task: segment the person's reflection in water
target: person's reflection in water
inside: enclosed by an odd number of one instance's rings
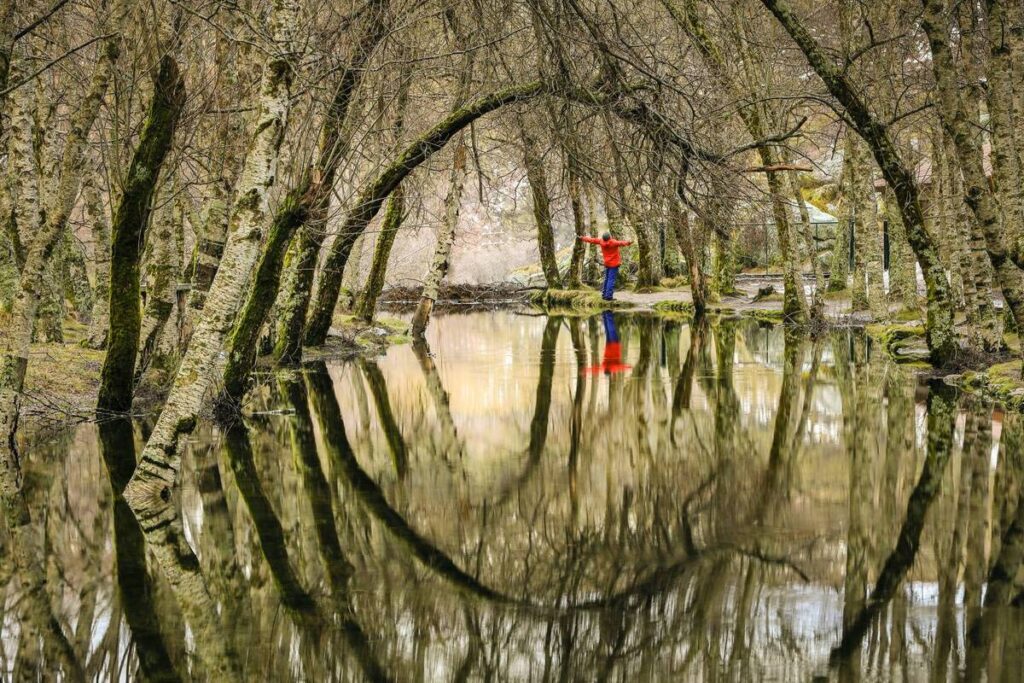
[[[613,315],[611,311],[605,311],[602,315],[605,333],[605,344],[603,358],[601,364],[585,368],[585,372],[589,374],[600,374],[611,375],[624,372],[631,369],[630,365],[623,363],[621,345]]]

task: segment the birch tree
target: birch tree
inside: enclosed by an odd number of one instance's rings
[[[214,379],[226,337],[232,329],[236,313],[260,254],[260,246],[268,225],[268,194],[276,179],[278,159],[288,117],[294,58],[294,40],[300,6],[296,0],[275,0],[271,17],[273,39],[262,73],[257,103],[258,113],[239,183],[239,190],[232,209],[225,251],[198,324],[182,360],[170,393],[125,494],[146,532],[159,527],[161,520],[174,521],[177,513],[168,503],[180,466],[180,443],[182,436],[193,430],[205,397]]]

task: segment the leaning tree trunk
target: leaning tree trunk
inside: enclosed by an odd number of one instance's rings
[[[279,314],[274,336],[275,344],[273,354],[281,363],[299,362],[302,352],[302,338],[318,259],[325,235],[329,204],[340,164],[349,154],[353,125],[346,125],[354,93],[362,79],[365,65],[386,32],[388,0],[372,0],[360,34],[353,42],[353,51],[336,87],[321,130],[317,160],[311,169],[310,199],[306,203],[307,214],[298,229],[298,237],[288,258],[289,274],[280,293],[276,293]]]
[[[785,0],[762,0],[763,4],[776,18],[798,45],[831,94],[843,105],[853,126],[870,147],[884,178],[896,196],[909,240],[923,271],[928,295],[928,308],[926,326],[926,338],[932,362],[941,366],[953,360],[957,352],[956,338],[953,330],[953,306],[949,284],[945,277],[932,237],[927,230],[920,202],[919,190],[912,172],[902,161],[887,127],[874,116],[845,72],[828,58],[816,40],[799,21]]]
[[[951,137],[963,175],[966,202],[973,215],[975,227],[983,236],[993,270],[1018,329],[1024,329],[1024,273],[1012,262],[1000,221],[999,209],[984,173],[982,158],[982,147],[974,124],[969,116],[959,90],[957,73],[948,41],[948,25],[945,19],[946,4],[944,0],[922,0],[924,10],[922,24],[931,46],[933,69],[936,81],[940,119],[944,128]]]
[[[193,226],[197,233],[190,269],[191,288],[188,295],[186,328],[183,333],[181,343],[185,348],[191,335],[193,323],[191,319],[200,315],[218,269],[226,243],[231,199],[238,180],[244,148],[244,117],[238,115],[222,114],[207,133],[212,166],[210,194],[206,199],[202,218]],[[241,10],[235,5],[223,4],[219,18],[223,29],[215,33],[215,65],[219,80],[212,103],[219,111],[228,112],[236,105],[244,90],[240,86],[240,73],[248,64],[245,42],[233,40],[244,25],[240,17]]]
[[[130,166],[119,204],[113,218],[112,227],[110,303],[110,328],[107,351],[101,371],[101,382],[97,405],[99,411],[124,413],[131,409],[141,326],[140,305],[140,262],[151,211],[151,202],[164,160],[171,146],[177,122],[185,103],[184,78],[173,58],[165,54],[153,82],[154,89],[148,115]]]
[[[89,332],[83,345],[93,349],[102,349],[106,348],[109,325],[110,244],[110,230],[101,195],[96,185],[94,174],[90,174],[83,187],[83,199],[85,218],[91,232],[93,251],[94,278],[93,303]]]
[[[103,45],[86,92],[70,122],[59,167],[59,177],[45,221],[32,243],[27,249],[17,294],[13,303],[11,317],[0,354],[0,437],[6,441],[0,448],[0,491],[9,525],[13,527],[25,525],[30,519],[21,494],[21,473],[14,442],[21,392],[27,367],[32,330],[46,266],[64,231],[79,190],[84,152],[89,134],[99,110],[120,51],[120,32],[128,7],[128,0],[115,0],[108,22],[108,36]]]
[[[399,186],[391,195],[388,201],[375,246],[372,263],[364,290],[356,306],[356,316],[367,322],[372,321],[376,308],[377,301],[384,286],[390,253],[399,229],[405,217],[405,197],[403,186]]]
[[[461,132],[454,145],[454,155],[448,193],[445,200],[445,218],[437,236],[437,243],[430,269],[426,279],[418,306],[412,320],[411,333],[414,338],[423,338],[430,316],[439,293],[440,286],[450,268],[450,259],[460,212],[462,194],[467,175],[467,151],[465,141]]]
[[[439,292],[440,286],[446,276],[450,266],[450,260],[460,213],[463,190],[468,173],[467,166],[467,148],[464,132],[459,132],[453,144],[453,159],[448,191],[445,201],[445,214],[444,221],[437,234],[437,242],[433,258],[411,326],[412,337],[422,339]],[[475,60],[475,51],[467,50],[463,57],[458,88],[455,95],[454,108],[463,106],[468,96],[471,85]],[[459,41],[464,38],[460,34]]]
[[[349,214],[324,262],[314,302],[305,331],[305,344],[312,346],[322,345],[325,341],[340,291],[344,268],[356,240],[377,213],[386,198],[409,173],[440,149],[461,130],[480,117],[503,106],[526,100],[546,92],[546,86],[539,81],[526,84],[511,86],[477,99],[458,109],[410,144],[389,166],[360,192],[358,201]]]
[[[532,134],[526,128],[526,124],[520,119],[520,136],[523,148],[525,170],[533,201],[533,211],[537,232],[537,240],[541,265],[548,288],[559,288],[562,284],[557,262],[556,246],[553,229],[547,176],[543,160],[536,141]]]
[[[399,186],[390,196],[381,228],[376,240],[371,265],[363,292],[356,306],[356,316],[367,322],[371,321],[375,312],[377,301],[384,287],[388,263],[393,245],[405,216],[405,194],[403,186]],[[396,145],[400,143],[403,131],[411,79],[407,68],[403,68],[400,78],[399,88],[395,103],[397,113],[393,128]]]
[[[283,140],[290,103],[293,40],[299,8],[296,0],[280,0],[275,3],[271,19],[275,43],[262,72],[253,138],[248,149],[230,222],[229,234],[223,257],[201,317],[183,358],[168,398],[141,457],[140,463],[125,493],[125,497],[147,531],[175,522],[177,515],[169,500],[180,466],[180,439],[194,429],[207,391],[214,380],[216,367],[227,336],[232,329],[236,313],[259,257],[267,222],[269,192],[274,183],[279,152]]]

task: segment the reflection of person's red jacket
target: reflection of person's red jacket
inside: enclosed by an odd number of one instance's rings
[[[607,268],[617,267],[621,265],[621,259],[620,248],[624,246],[629,246],[633,242],[612,239],[605,241],[599,238],[581,236],[580,239],[587,243],[600,245],[604,264]]]
[[[622,362],[621,342],[616,341],[612,341],[605,344],[603,359],[601,365],[592,366],[585,369],[586,374],[611,374],[623,372],[631,369],[631,366]]]

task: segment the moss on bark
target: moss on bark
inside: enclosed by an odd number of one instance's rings
[[[101,373],[101,384],[97,407],[102,411],[126,413],[131,407],[141,324],[140,297],[140,269],[141,253],[151,212],[151,200],[163,162],[171,146],[175,129],[185,102],[185,84],[177,64],[171,56],[165,54],[153,82],[154,90],[147,119],[129,169],[121,199],[112,223],[110,307],[110,329],[107,353]]]

